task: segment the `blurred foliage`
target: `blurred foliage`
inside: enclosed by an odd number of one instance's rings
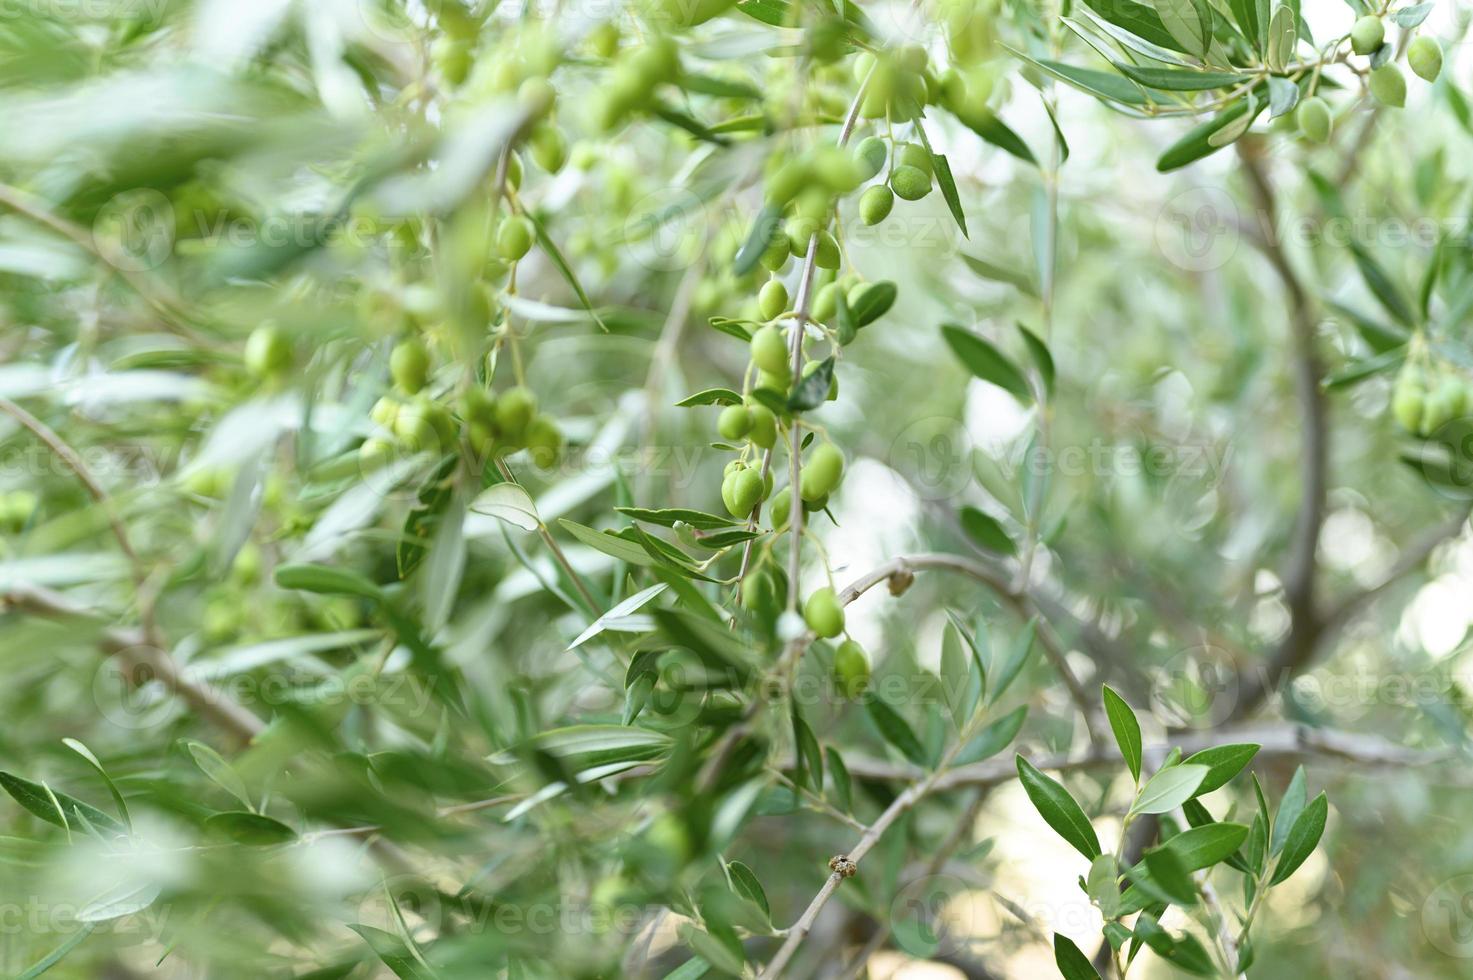
[[[1467,792],[1449,777],[1466,742],[1469,309],[1473,309],[1462,7],[1134,2],[691,0],[526,5],[360,0],[49,0],[0,12],[0,782],[0,973],[29,977],[755,977],[792,940],[783,976],[863,975],[865,943],[978,976],[1081,975],[1102,937],[1136,973],[1250,975],[1469,976]],[[1028,798],[1078,851],[1049,855],[1060,889],[1009,870],[1027,856],[1012,752]],[[1165,748],[1193,738],[1265,744],[1248,774],[1208,793],[1207,765]],[[868,828],[884,830],[802,944],[794,922]],[[1209,820],[1235,845],[1185,870],[1171,848]],[[945,904],[988,903],[987,928],[937,930]],[[1215,913],[1189,876],[1210,865],[1225,908]],[[1290,723],[1375,741],[1296,742]],[[1157,830],[1133,854],[1123,824]]]

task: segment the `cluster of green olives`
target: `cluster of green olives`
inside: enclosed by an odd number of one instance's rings
[[[1357,19],[1350,33],[1352,51],[1357,55],[1374,56],[1367,83],[1371,96],[1382,105],[1395,108],[1404,106],[1407,94],[1406,81],[1399,67],[1389,57],[1377,64],[1387,43],[1385,26],[1381,16],[1369,14]],[[1333,114],[1327,102],[1317,95],[1303,99],[1296,109],[1294,118],[1300,133],[1308,140],[1322,143],[1329,140],[1333,127]],[[1443,53],[1438,41],[1420,34],[1411,40],[1406,49],[1406,60],[1413,73],[1427,82],[1435,81],[1440,74],[1443,62]]]
[[[655,104],[659,87],[678,80],[681,70],[678,50],[673,38],[653,33],[642,45],[621,49],[617,27],[607,22],[593,37],[596,53],[612,62],[612,70],[597,96],[593,117],[597,126],[605,132],[613,131],[637,113],[648,109]]]
[[[1391,410],[1398,423],[1409,433],[1424,437],[1429,436],[1448,423],[1464,415],[1473,402],[1473,395],[1466,380],[1444,368],[1428,369],[1409,359],[1400,372],[1394,384],[1391,401]]]
[[[1405,104],[1407,89],[1405,79],[1399,67],[1389,58],[1371,70],[1368,85],[1371,95],[1381,104],[1391,107],[1400,107]],[[1441,73],[1443,53],[1437,40],[1420,34],[1410,42],[1406,49],[1407,62],[1414,74],[1428,82],[1434,81]],[[1350,36],[1353,53],[1360,55],[1376,55],[1386,43],[1384,23],[1378,15],[1368,14],[1355,21]]]
[[[842,694],[851,698],[858,697],[868,685],[871,670],[869,655],[857,641],[847,637],[836,647],[833,664],[833,680]],[[826,639],[835,639],[845,632],[845,615],[843,607],[833,587],[825,586],[810,593],[803,606],[804,621],[814,635]]]
[[[463,430],[472,448],[484,458],[528,449],[538,467],[549,468],[557,463],[564,441],[558,426],[546,415],[539,413],[534,393],[524,387],[513,387],[497,395],[478,387],[468,387],[460,398],[459,418],[425,392],[430,376],[430,354],[420,338],[412,337],[397,343],[390,356],[390,369],[395,391],[378,399],[370,414],[379,431],[361,443],[360,460],[366,466],[379,466],[393,455],[396,444],[410,453],[455,446]]]

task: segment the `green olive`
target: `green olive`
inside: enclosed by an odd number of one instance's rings
[[[782,532],[788,528],[791,515],[791,495],[790,488],[784,487],[774,495],[770,509],[770,521],[774,532]]]
[[[888,187],[882,184],[877,184],[864,192],[859,201],[859,211],[862,222],[866,225],[871,226],[881,223],[891,212],[894,202],[894,192]]]
[[[1406,95],[1406,82],[1398,66],[1394,64],[1385,64],[1372,70],[1369,82],[1369,88],[1372,95],[1377,101],[1389,107],[1398,108],[1405,105]]]
[[[506,219],[498,230],[497,237],[497,249],[503,259],[513,262],[519,260],[529,252],[535,237],[535,230],[530,219],[523,215],[515,215]]]
[[[868,655],[859,643],[851,639],[847,639],[835,650],[834,667],[834,679],[839,690],[844,696],[853,698],[861,694],[868,685],[871,670]]]
[[[863,180],[868,180],[874,177],[884,168],[888,155],[888,149],[884,141],[878,136],[869,136],[860,142],[856,148],[854,156],[859,165],[861,175]]]
[[[752,423],[749,435],[751,442],[761,448],[770,449],[775,445],[777,435],[776,418],[770,409],[760,404],[750,404]]]
[[[399,412],[401,405],[395,398],[385,396],[378,399],[370,411],[370,417],[373,422],[384,429],[391,429],[393,423]]]
[[[360,445],[358,455],[359,463],[362,470],[367,471],[375,470],[384,465],[392,458],[394,451],[393,445],[387,440],[371,436]]]
[[[901,166],[910,166],[920,170],[929,177],[934,175],[932,158],[930,153],[924,146],[914,143],[904,143],[897,149],[897,164]]]
[[[782,333],[777,327],[769,325],[758,329],[753,335],[750,342],[751,360],[761,371],[779,377],[787,377],[790,372],[788,347]]]
[[[896,168],[891,175],[890,185],[898,197],[908,201],[920,200],[930,193],[932,184],[930,176],[918,168],[906,164]]]
[[[839,268],[841,260],[841,254],[837,242],[829,232],[823,230],[817,237],[816,264],[819,268],[834,270]]]
[[[429,355],[423,343],[417,338],[409,338],[396,345],[391,353],[390,362],[391,375],[398,388],[407,394],[415,394],[425,387],[429,374]]]
[[[731,441],[742,440],[752,430],[754,423],[753,415],[751,409],[743,405],[730,405],[723,409],[718,418],[718,431],[722,438]]]
[[[787,288],[781,280],[774,278],[765,283],[758,295],[759,312],[762,319],[767,321],[774,320],[788,308],[788,302],[789,298]]]
[[[766,183],[766,194],[768,202],[779,207],[787,205],[800,193],[811,178],[810,170],[806,161],[800,159],[789,161],[781,166],[768,177]]]
[[[537,403],[535,395],[525,387],[515,387],[505,392],[496,400],[495,409],[497,429],[506,440],[515,444],[521,444],[524,440],[529,426],[536,415]]]
[[[844,461],[842,453],[831,443],[823,442],[815,449],[802,469],[799,488],[802,498],[806,501],[815,501],[828,495],[839,485],[843,473]]]
[[[554,467],[560,459],[563,446],[563,436],[557,425],[548,416],[538,415],[528,427],[525,441],[533,462],[537,467],[545,470]]]
[[[617,25],[610,21],[605,21],[597,26],[589,35],[589,41],[595,53],[600,57],[607,59],[613,58],[617,54],[620,41],[620,31]]]
[[[723,501],[732,515],[739,518],[747,518],[761,501],[764,495],[764,484],[760,473],[750,468],[745,468],[729,476],[723,486]]]
[[[1333,122],[1332,115],[1328,105],[1323,99],[1316,96],[1302,101],[1296,111],[1296,118],[1300,131],[1310,140],[1323,143],[1329,139]]]
[[[828,283],[820,288],[816,294],[811,312],[812,319],[821,323],[825,323],[832,319],[837,313],[837,298],[839,291],[837,283]]]
[[[291,366],[292,352],[290,343],[284,334],[275,325],[264,325],[255,329],[247,339],[244,354],[245,366],[252,375],[259,378],[267,378],[283,373]]]
[[[1419,35],[1410,42],[1406,54],[1408,65],[1416,75],[1428,82],[1435,81],[1441,72],[1443,61],[1443,53],[1439,44],[1434,38],[1423,35]]]
[[[1409,433],[1417,433],[1421,426],[1425,406],[1426,392],[1419,380],[1408,378],[1399,379],[1393,391],[1392,404],[1392,412],[1398,423]]]
[[[529,139],[532,159],[540,168],[549,173],[556,173],[562,169],[568,158],[568,144],[561,130],[550,124],[543,124],[534,129]]]
[[[1385,30],[1382,20],[1376,15],[1367,15],[1357,19],[1350,33],[1354,53],[1361,55],[1368,55],[1379,49],[1384,42]]]
[[[446,35],[437,39],[432,48],[432,59],[436,67],[452,88],[459,87],[467,79],[474,62],[472,46],[469,42]]]
[[[845,621],[844,611],[831,587],[823,587],[811,593],[804,605],[803,615],[806,623],[817,636],[824,638],[833,638],[843,632]]]

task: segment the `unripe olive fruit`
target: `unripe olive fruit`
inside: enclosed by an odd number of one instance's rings
[[[776,318],[788,308],[788,291],[783,282],[777,279],[770,279],[761,289],[758,296],[759,312],[763,320],[772,320]]]
[[[1393,391],[1392,404],[1392,413],[1402,428],[1411,433],[1418,432],[1422,423],[1426,394],[1425,390],[1419,381],[1413,378],[1404,377],[1398,379]]]
[[[400,410],[400,403],[387,395],[378,399],[370,411],[370,418],[376,424],[386,429],[391,427]]]
[[[821,232],[819,220],[802,216],[798,216],[789,220],[785,227],[786,234],[790,249],[792,254],[801,258],[806,256],[809,244],[814,235]]]
[[[829,494],[838,486],[842,476],[844,465],[843,455],[832,443],[823,442],[816,448],[802,469],[800,477],[800,494],[805,501],[815,501]]]
[[[589,34],[588,39],[591,47],[598,56],[606,59],[611,58],[617,53],[620,39],[620,32],[618,26],[609,20],[597,25]]]
[[[529,139],[532,157],[539,167],[549,173],[555,173],[562,169],[567,160],[568,152],[567,142],[561,130],[551,125],[542,125],[535,129]]]
[[[544,469],[550,468],[558,462],[563,446],[563,436],[556,424],[549,417],[539,415],[531,423],[526,432],[526,444],[535,465]]]
[[[520,190],[523,176],[523,167],[519,157],[515,152],[508,155],[506,181],[508,186],[513,190]]]
[[[751,360],[760,370],[779,377],[787,377],[790,371],[787,345],[781,332],[777,327],[769,325],[758,329],[753,335],[750,342]]]
[[[819,289],[816,294],[811,313],[813,319],[822,323],[827,322],[837,314],[837,297],[839,290],[837,283],[828,283]]]
[[[723,409],[718,418],[718,432],[725,440],[734,441],[742,439],[752,430],[754,422],[751,410],[743,405],[730,405]]]
[[[393,427],[394,436],[410,451],[417,452],[429,449],[436,446],[438,439],[436,427],[426,413],[420,410],[420,406],[407,406],[396,418]]]
[[[812,164],[814,177],[830,191],[841,194],[847,193],[855,189],[866,177],[860,164],[849,154],[837,147],[825,147],[816,154]]]
[[[776,427],[776,419],[772,411],[760,404],[755,404],[750,407],[752,422],[750,431],[748,435],[753,444],[765,449],[771,449],[775,445],[777,432]]]
[[[864,180],[870,179],[877,175],[884,167],[888,156],[888,152],[885,142],[877,136],[869,136],[862,140],[855,149],[855,158],[859,165]]]
[[[1380,18],[1374,15],[1367,15],[1358,19],[1353,26],[1351,32],[1352,49],[1358,55],[1368,55],[1379,49],[1384,42],[1385,34],[1384,24]]]
[[[248,337],[244,352],[245,366],[251,374],[259,378],[271,377],[284,371],[291,365],[292,355],[290,343],[280,329],[272,325],[265,325],[255,329]]]
[[[1386,64],[1373,70],[1370,75],[1369,88],[1372,95],[1376,100],[1389,107],[1404,107],[1406,96],[1406,82],[1399,68],[1394,64]]]
[[[384,464],[392,457],[394,450],[392,444],[386,440],[371,436],[360,445],[358,456],[361,468],[365,470],[376,469]]]
[[[813,592],[805,602],[803,611],[805,622],[816,635],[823,638],[832,638],[838,636],[844,630],[845,614],[833,589],[829,587],[823,587]]]
[[[770,241],[759,259],[760,264],[766,269],[773,272],[779,272],[784,268],[792,254],[790,243],[787,236],[779,229]]]
[[[773,531],[780,532],[784,530],[789,526],[791,512],[791,493],[789,487],[785,487],[775,493],[770,509],[770,518]]]
[[[761,501],[764,495],[764,485],[761,475],[756,470],[745,468],[731,475],[728,479],[729,491],[723,486],[723,500],[732,516],[745,519]]]
[[[507,261],[517,261],[528,253],[535,237],[535,231],[530,219],[522,215],[515,215],[506,219],[498,230],[497,239],[497,248],[500,255]]]
[[[473,65],[472,47],[469,42],[448,36],[442,36],[435,41],[432,50],[432,58],[436,67],[452,87],[458,87],[466,80]]]
[[[524,387],[514,387],[501,395],[496,401],[496,424],[502,435],[512,442],[521,442],[536,413],[537,402],[534,394]]]
[[[1443,59],[1442,49],[1435,39],[1424,35],[1419,35],[1412,40],[1407,49],[1407,63],[1414,73],[1428,82],[1435,81],[1441,71]]]
[[[817,267],[825,269],[837,270],[841,263],[841,254],[837,242],[829,232],[823,230],[818,234],[816,254],[815,258]]]
[[[863,692],[869,681],[870,675],[870,665],[868,656],[861,645],[852,639],[847,639],[836,648],[833,668],[836,685],[845,696],[854,697]]]
[[[931,178],[923,171],[910,165],[903,165],[896,168],[891,175],[890,185],[898,197],[908,201],[920,200],[931,192]]]
[[[1329,106],[1323,99],[1316,96],[1302,101],[1295,113],[1299,129],[1307,138],[1316,142],[1326,142],[1329,138],[1332,128],[1332,116]]]
[[[766,179],[766,194],[768,202],[781,207],[792,201],[810,180],[810,172],[806,161],[799,159],[789,161],[781,166]]]
[[[904,143],[897,149],[897,161],[898,165],[915,167],[923,172],[929,177],[933,175],[933,165],[931,155],[922,145],[914,143]]]
[[[429,355],[424,345],[418,338],[409,338],[396,345],[391,353],[390,362],[391,375],[398,388],[408,394],[416,394],[426,385],[429,372]]]
[[[894,194],[889,187],[880,184],[869,188],[862,195],[859,202],[859,211],[862,222],[870,226],[877,225],[887,217],[893,208]]]

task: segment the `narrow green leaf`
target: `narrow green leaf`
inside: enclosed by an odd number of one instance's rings
[[[1208,773],[1207,766],[1179,764],[1159,771],[1142,787],[1131,812],[1143,814],[1155,814],[1164,813],[1174,809],[1192,797]]]
[[[1328,807],[1327,796],[1322,792],[1299,813],[1287,835],[1275,866],[1271,882],[1276,885],[1290,877],[1304,862],[1317,846],[1326,826]]]
[[[1084,856],[1091,861],[1102,852],[1093,827],[1083,811],[1062,785],[1041,772],[1019,754],[1016,759],[1019,776],[1026,793],[1047,824]]]
[[[88,804],[62,793],[52,791],[43,785],[0,770],[0,786],[25,809],[46,822],[65,828],[75,821],[88,823],[100,830],[120,835],[127,833],[127,828],[116,819]]]
[[[925,766],[928,760],[926,751],[907,722],[890,706],[876,697],[866,700],[866,708],[870,717],[886,741],[897,749],[910,761],[919,766]]]
[[[1115,67],[1128,77],[1148,87],[1166,91],[1201,91],[1235,86],[1244,82],[1244,76],[1231,73],[1164,68],[1141,67],[1122,62],[1115,62]]]
[[[543,221],[536,215],[527,210],[526,215],[533,224],[538,240],[544,252],[553,263],[586,310],[602,330],[607,332],[608,328],[600,316],[571,266],[549,234]]]
[[[952,325],[943,325],[942,330],[945,340],[967,368],[976,376],[1003,388],[1024,404],[1032,402],[1032,393],[1026,378],[1016,366],[989,341],[960,327]]]
[[[1016,554],[1017,550],[1016,545],[998,520],[978,508],[966,504],[961,510],[960,517],[963,529],[972,541],[985,549],[1009,556]]]
[[[994,113],[990,109],[982,108],[961,113],[956,117],[965,125],[984,140],[1025,162],[1037,166],[1038,162],[1031,150],[1021,138]]]
[[[954,760],[954,764],[963,765],[981,761],[991,757],[1004,749],[1013,742],[1023,725],[1028,713],[1028,705],[1021,705],[1001,718],[987,725],[960,750]]]
[[[1055,962],[1064,980],[1100,980],[1100,976],[1084,953],[1069,939],[1061,934],[1056,933],[1054,937]]]
[[[1142,735],[1139,723],[1133,711],[1120,695],[1107,686],[1103,686],[1103,698],[1106,715],[1124,759],[1134,779],[1138,781],[1140,777],[1142,758]]]
[[[1306,777],[1303,766],[1298,766],[1274,816],[1271,840],[1271,854],[1279,854],[1295,821],[1304,807],[1307,797]]]
[[[1212,747],[1198,752],[1184,760],[1185,764],[1202,765],[1208,767],[1208,772],[1194,794],[1200,796],[1222,787],[1246,767],[1261,747],[1250,743],[1236,743]]]

